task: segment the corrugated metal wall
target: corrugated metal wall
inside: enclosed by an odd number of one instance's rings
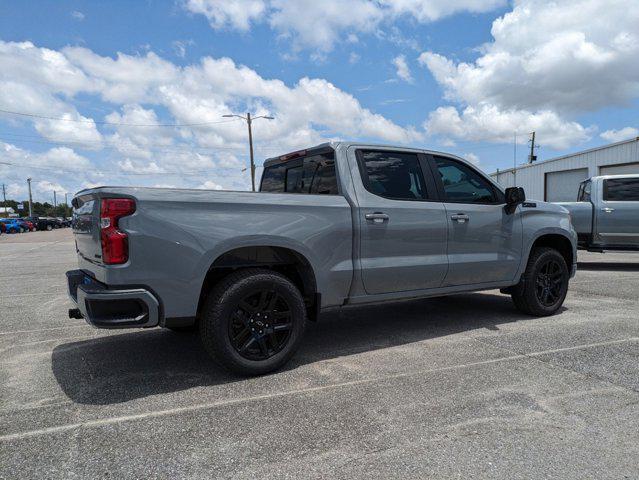
[[[588,177],[599,175],[599,166],[614,165],[639,162],[639,138],[634,140],[612,144],[605,147],[590,150],[568,156],[553,159],[530,165],[524,165],[516,169],[516,185],[525,188],[527,198],[539,200],[543,200],[545,192],[545,173],[588,168]],[[492,178],[505,187],[513,186],[515,175],[511,169],[491,174]],[[577,192],[575,188],[574,197],[576,198]],[[572,189],[572,185],[565,188]]]

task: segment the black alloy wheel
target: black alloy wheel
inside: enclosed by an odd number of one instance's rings
[[[250,360],[264,360],[271,357],[283,349],[289,339],[293,325],[293,318],[291,310],[283,296],[273,290],[258,290],[244,297],[238,304],[229,324],[229,338],[234,349],[243,357]]]
[[[563,304],[568,290],[570,274],[567,263],[561,253],[555,249],[548,247],[538,247],[531,252],[526,269],[517,285],[513,286],[510,292],[515,305],[518,309],[524,313],[537,316],[547,316],[556,313]]]
[[[300,345],[306,329],[307,319],[307,308],[301,292],[289,278],[278,272],[262,268],[245,268],[229,274],[214,286],[207,297],[205,304],[199,317],[198,326],[203,344],[207,351],[220,365],[233,372],[242,375],[261,375],[281,368],[293,355]]]
[[[562,291],[562,286],[564,281],[564,271],[558,262],[554,259],[548,259],[539,269],[535,283],[535,289],[538,300],[545,306],[550,307],[554,305],[560,298]]]

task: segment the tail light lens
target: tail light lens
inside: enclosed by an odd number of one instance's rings
[[[101,200],[100,220],[101,232],[102,258],[104,264],[122,264],[128,262],[128,235],[124,232],[118,230],[118,220],[123,217],[133,214],[136,208],[134,199],[120,198],[106,198]]]

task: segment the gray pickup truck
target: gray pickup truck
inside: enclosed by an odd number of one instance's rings
[[[67,272],[69,292],[77,306],[68,313],[99,328],[163,327],[175,330],[197,328],[207,351],[223,366],[239,374],[254,375],[277,369],[290,359],[300,343],[308,321],[315,321],[323,311],[351,306],[498,288],[511,295],[517,308],[530,315],[551,315],[561,307],[576,266],[576,236],[566,209],[549,203],[526,201],[522,188],[502,189],[487,176],[462,159],[446,154],[424,150],[339,142],[322,145],[266,160],[259,193],[123,187],[102,187],[79,191],[73,200],[73,224],[80,269]]]
[[[577,202],[563,203],[557,203],[569,211],[572,217],[572,223],[578,235],[578,244],[579,248],[600,252],[607,250],[629,250],[639,251],[639,175],[609,175],[592,177],[581,183],[577,195]]]

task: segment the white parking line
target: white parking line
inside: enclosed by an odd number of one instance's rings
[[[334,384],[262,395],[253,396],[162,410],[152,411],[136,414],[98,419],[15,433],[0,436],[0,442],[5,442],[43,435],[61,433],[83,427],[89,428],[174,415],[226,406],[297,395],[301,395],[382,381],[403,378],[431,373],[456,370],[522,359],[556,353],[639,341],[639,336],[630,338],[600,342],[534,352],[444,367],[420,370]]]

